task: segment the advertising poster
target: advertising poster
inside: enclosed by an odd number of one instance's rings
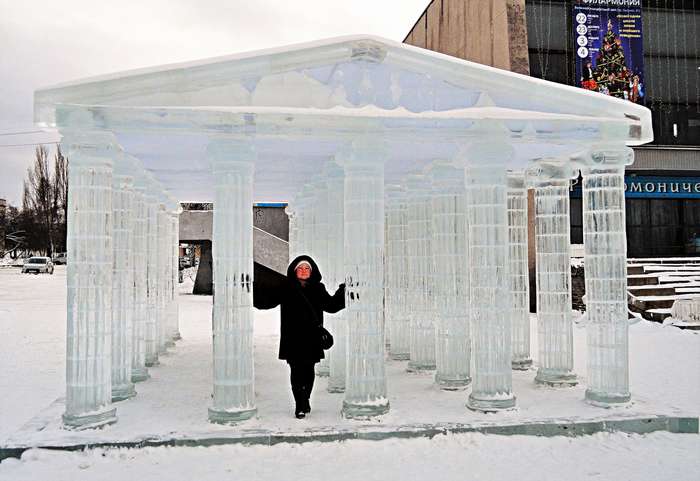
[[[643,105],[645,95],[644,86],[641,0],[583,0],[573,6],[573,27],[575,59],[576,85],[583,88],[624,99]]]

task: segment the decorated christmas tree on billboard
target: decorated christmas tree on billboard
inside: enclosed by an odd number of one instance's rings
[[[614,5],[592,7],[588,6],[574,5],[574,12],[577,49],[577,79],[580,86],[586,89],[643,104],[644,97],[643,84],[643,57],[641,49],[641,9],[637,7],[618,7]]]

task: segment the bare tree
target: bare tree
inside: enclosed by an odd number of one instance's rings
[[[68,204],[67,200],[68,190],[67,160],[59,148],[53,157],[53,167],[49,160],[48,150],[43,146],[36,147],[34,163],[28,170],[24,186],[22,209],[22,226],[26,234],[27,247],[33,251],[44,251],[47,255],[51,255],[60,249],[65,249],[67,232],[66,225]]]
[[[67,231],[68,193],[68,174],[67,176],[68,160],[63,155],[59,144],[54,159],[53,194],[53,207],[55,211],[57,238],[56,243],[60,245],[62,250],[65,250]]]

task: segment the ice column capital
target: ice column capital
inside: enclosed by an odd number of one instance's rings
[[[572,180],[577,178],[579,174],[579,168],[564,158],[559,160],[545,161],[539,162],[528,167],[525,172],[527,187],[532,188],[548,187],[553,185],[557,185],[564,181]]]
[[[614,144],[606,144],[598,146],[579,156],[572,159],[582,170],[587,169],[621,167],[632,165],[634,161],[634,151],[625,145],[620,143]]]
[[[61,144],[63,149],[71,158],[71,162],[86,163],[103,162],[106,160],[110,162],[116,158],[123,154],[113,133],[108,131],[87,131],[61,130],[60,133],[62,137]]]

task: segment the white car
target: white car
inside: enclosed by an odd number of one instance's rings
[[[54,265],[52,261],[49,257],[31,257],[26,261],[22,267],[22,273],[32,273],[36,274],[43,273],[53,274],[54,270]]]

